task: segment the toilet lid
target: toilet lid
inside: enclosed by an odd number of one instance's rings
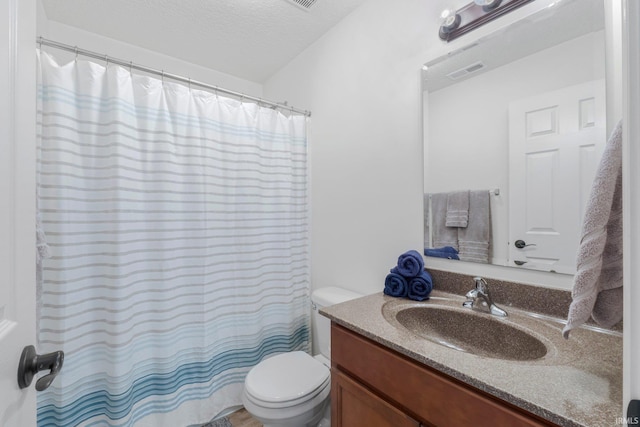
[[[295,400],[313,393],[317,389],[325,384],[331,374],[327,367],[304,352],[300,351],[295,352],[283,353],[262,361],[251,369],[246,378],[245,383],[246,391],[253,397],[265,402],[285,402]]]

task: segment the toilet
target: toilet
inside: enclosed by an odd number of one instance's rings
[[[330,320],[319,314],[321,308],[360,297],[361,295],[348,290],[336,287],[327,287],[315,290],[311,295],[313,333],[319,345],[320,354],[313,357],[302,351],[296,351],[278,354],[260,362],[249,371],[245,380],[242,398],[245,409],[266,427],[330,427]]]

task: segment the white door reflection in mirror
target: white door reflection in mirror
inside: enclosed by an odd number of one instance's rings
[[[511,265],[540,270],[571,274],[575,273],[575,259],[584,211],[597,165],[602,153],[606,139],[606,115],[605,80],[596,80],[512,102],[509,106],[509,180],[510,184],[509,213],[509,261]]]

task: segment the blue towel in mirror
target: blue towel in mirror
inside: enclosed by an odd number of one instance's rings
[[[394,297],[406,297],[408,293],[408,284],[405,278],[397,272],[397,268],[395,268],[386,276],[385,281],[384,294]]]
[[[421,301],[429,299],[429,296],[433,288],[433,283],[431,275],[425,270],[421,274],[414,278],[409,281],[408,288],[408,293],[407,295],[409,299],[417,301]]]
[[[399,256],[397,265],[398,273],[406,277],[414,277],[420,274],[424,269],[424,261],[422,256],[419,252],[414,250],[411,250],[406,252]]]
[[[458,251],[454,248],[450,246],[446,246],[438,248],[425,248],[424,252],[426,256],[443,258],[450,259],[459,260]]]

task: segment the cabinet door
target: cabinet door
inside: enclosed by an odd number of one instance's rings
[[[332,369],[332,427],[367,427],[371,426],[382,427],[419,427],[420,423],[413,419],[345,375],[337,369]]]
[[[453,426],[496,427],[529,427],[558,426],[499,399],[491,396],[424,365],[418,363],[394,351],[343,327],[333,324],[331,338],[332,372],[346,372],[367,390],[379,391],[391,401],[396,402],[422,422],[428,425],[447,427]],[[350,411],[350,407],[345,406],[344,411]],[[355,423],[346,425],[367,425]],[[334,402],[338,401],[339,397],[334,397]]]

